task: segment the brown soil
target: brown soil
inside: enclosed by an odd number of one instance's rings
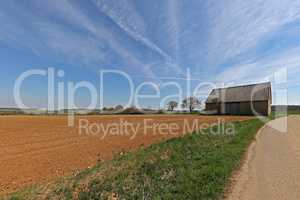
[[[112,159],[114,155],[124,151],[133,150],[142,146],[146,146],[173,137],[178,137],[191,130],[184,129],[184,121],[188,122],[191,128],[193,121],[201,125],[205,123],[211,124],[215,123],[219,120],[233,121],[249,119],[251,117],[225,116],[220,117],[212,116],[180,115],[138,115],[134,116],[120,115],[116,116],[77,116],[75,120],[75,127],[67,127],[67,118],[63,116],[0,116],[0,194],[6,194],[35,183],[50,181],[62,176],[67,176],[77,171],[94,165],[99,161]],[[124,127],[120,131],[111,127],[110,134],[103,138],[103,129],[96,135],[97,125],[90,126],[92,132],[88,133],[82,130],[80,135],[79,122],[83,119],[87,119],[90,124],[96,123],[101,128],[106,128],[110,125],[119,125],[121,120],[137,127],[138,133],[134,138],[134,133],[132,129],[126,132]],[[162,124],[170,125],[171,123],[178,124],[177,130],[173,124],[173,129],[165,129],[171,127],[160,127],[162,133],[159,134],[157,125]],[[146,119],[147,126],[144,125]]]

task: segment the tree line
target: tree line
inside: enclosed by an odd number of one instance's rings
[[[194,112],[193,111],[197,106],[201,104],[201,101],[195,97],[189,97],[187,98],[182,101],[181,106],[182,108],[186,108],[189,109],[190,112]],[[171,101],[166,105],[168,106],[168,110],[171,111],[175,111],[173,110],[179,106],[179,103],[175,101]]]
[[[180,104],[176,101],[169,101],[167,104],[167,109],[168,111],[172,111],[179,106],[181,106],[181,108],[185,108],[189,110],[189,112],[193,112],[195,108],[201,104],[201,101],[197,98],[192,96],[192,97],[185,98]],[[122,112],[126,113],[137,112],[139,109],[133,106],[128,108],[124,108],[122,105],[118,105],[115,107],[108,107],[110,108],[104,107],[102,110],[105,112],[118,112],[122,113]],[[148,109],[143,109],[146,110]],[[149,110],[151,110],[150,108]]]

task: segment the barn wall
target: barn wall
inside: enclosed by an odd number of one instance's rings
[[[251,107],[251,102],[244,102],[224,103],[207,103],[206,106],[206,110],[209,111],[215,111],[216,114],[220,114],[239,115],[253,115],[252,106],[254,110],[261,115],[265,115],[266,116],[270,114],[270,105],[269,101],[255,101],[257,102],[253,102]]]
[[[217,103],[206,103],[206,107],[205,110],[216,114],[220,114],[220,105]]]
[[[253,107],[255,111],[262,115],[268,116],[270,113],[270,105],[269,101],[258,101],[260,102],[255,102],[253,103]]]

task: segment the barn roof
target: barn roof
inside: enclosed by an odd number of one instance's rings
[[[224,88],[213,89],[206,101],[206,103],[214,103],[239,102],[260,101],[268,100],[272,100],[271,88],[271,84],[272,83],[269,82],[265,83],[255,84],[249,85],[239,86]]]

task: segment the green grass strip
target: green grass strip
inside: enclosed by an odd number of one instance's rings
[[[78,199],[82,200],[95,199],[108,199],[114,196],[120,199],[140,199],[169,200],[198,199],[207,200],[220,199],[232,173],[239,166],[241,159],[250,143],[259,129],[265,124],[257,119],[247,121],[233,123],[236,131],[235,135],[221,134],[210,134],[209,128],[202,134],[196,132],[180,138],[175,138],[162,143],[153,145],[147,148],[134,152],[130,152],[118,157],[111,161],[104,162],[93,168],[84,171],[74,177],[64,178],[58,182],[44,186],[35,186],[7,197],[9,199]]]

